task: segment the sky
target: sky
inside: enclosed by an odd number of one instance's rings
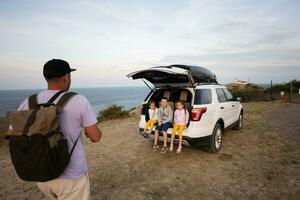
[[[207,0],[176,0],[126,1],[100,0],[64,1],[60,0],[44,1],[11,1],[0,1],[0,89],[18,89],[43,88],[47,85],[42,75],[42,70],[44,63],[53,58],[57,58],[67,60],[73,68],[78,68],[76,72],[72,73],[72,87],[136,86],[143,85],[142,81],[134,81],[125,77],[130,72],[155,66],[174,64],[186,64],[203,66],[215,73],[220,83],[232,82],[238,79],[256,83],[281,82],[286,82],[292,79],[300,79],[300,0]]]

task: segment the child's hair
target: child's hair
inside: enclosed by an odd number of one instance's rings
[[[156,106],[156,104],[154,100],[150,100],[148,103],[149,107],[152,103],[153,104]]]
[[[166,100],[168,101],[170,100],[166,97],[162,97],[161,101],[162,100]]]
[[[183,100],[179,100],[175,103],[177,104],[178,103],[182,104],[183,108],[185,108],[185,102]]]

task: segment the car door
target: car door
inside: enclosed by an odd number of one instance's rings
[[[130,76],[133,80],[138,79],[144,79],[153,84],[155,88],[161,87],[164,86],[172,86],[179,87],[177,86],[193,87],[195,84],[192,76],[190,71],[188,70],[175,67],[169,67],[155,67],[144,70],[133,72],[127,75],[128,79]]]
[[[223,92],[222,88],[216,88],[217,97],[219,102],[219,108],[218,108],[220,112],[220,117],[222,117],[223,118],[225,127],[229,126],[231,122],[231,118],[230,120],[231,114],[231,106],[227,100],[224,91]]]
[[[226,99],[227,100],[230,112],[229,117],[230,115],[230,124],[231,124],[237,121],[238,119],[239,114],[238,111],[238,102],[234,100],[232,94],[225,88],[223,88],[223,91],[225,95]]]

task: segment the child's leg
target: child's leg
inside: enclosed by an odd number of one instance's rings
[[[157,122],[157,120],[151,120],[150,129],[150,133],[151,133],[154,126]]]
[[[178,129],[179,141],[179,147],[183,146],[182,145],[182,136],[184,129],[184,125],[180,125]]]
[[[149,120],[146,124],[144,130],[144,132],[148,129],[151,124],[151,120]]]
[[[184,125],[180,125],[178,129],[179,141],[179,145],[177,151],[177,153],[180,153],[182,148],[182,136],[184,129]]]
[[[170,151],[173,151],[173,143],[175,136],[176,133],[178,129],[178,125],[176,124],[175,124],[172,131],[171,140],[170,147]]]
[[[155,130],[154,141],[154,146],[157,146],[158,142],[159,134],[160,129],[161,131],[161,126],[157,126]]]

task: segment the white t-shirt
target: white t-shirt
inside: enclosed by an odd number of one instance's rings
[[[84,127],[88,127],[96,124],[97,120],[94,112],[88,100],[83,96],[78,94],[78,95],[73,96],[71,100],[67,103],[60,115],[60,128],[66,139],[67,139],[69,152],[70,152],[76,140]],[[81,177],[86,174],[87,170],[87,165],[82,138],[80,137],[75,148],[71,157],[70,162],[63,173],[60,177],[61,178],[77,179]],[[39,103],[46,103],[53,95],[60,90],[46,90],[39,93],[37,98]],[[18,110],[29,110],[28,101],[28,97],[20,106]],[[64,93],[63,93],[53,102],[56,103],[59,99]]]
[[[158,110],[156,107],[153,111],[150,107],[148,111],[149,114],[149,118],[152,120],[157,120],[158,118]]]

